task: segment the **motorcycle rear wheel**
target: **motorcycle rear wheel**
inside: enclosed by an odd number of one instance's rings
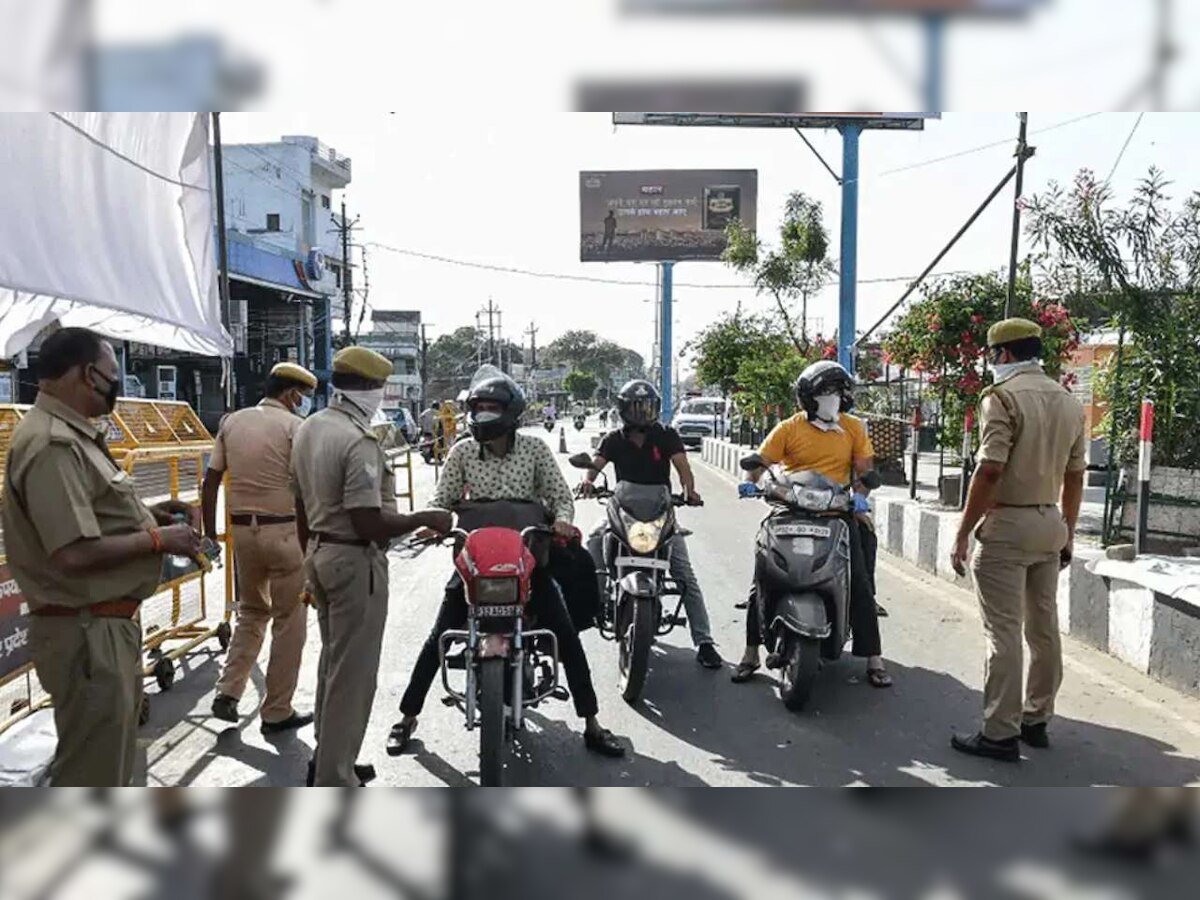
[[[624,700],[632,705],[640,701],[648,673],[650,656],[657,629],[657,601],[624,596],[617,599],[616,628],[618,642],[619,686]]]
[[[804,708],[811,696],[820,665],[820,640],[789,634],[785,641],[785,664],[780,673],[779,695],[788,711],[799,712]]]
[[[497,657],[482,660],[479,668],[480,690],[479,710],[480,720],[480,785],[484,787],[496,787],[503,786],[505,764],[507,752],[505,736],[506,727],[505,716],[505,679],[508,669],[505,659]]]

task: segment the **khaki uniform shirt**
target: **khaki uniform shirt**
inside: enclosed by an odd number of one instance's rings
[[[1083,407],[1066,389],[1042,372],[1037,370],[1021,372],[985,391],[981,407],[981,444],[978,460],[1005,465],[996,499],[998,505],[1025,506],[1058,504],[1061,495],[1064,471],[1083,471],[1086,467],[1087,428]]]
[[[368,421],[355,406],[336,397],[331,405],[302,422],[294,438],[291,461],[292,490],[303,501],[310,531],[348,539],[356,539],[348,510],[359,508],[378,508],[392,512],[396,511],[394,476],[376,437],[368,425]]]
[[[49,563],[54,552],[79,540],[127,534],[154,527],[155,519],[136,494],[132,477],[114,461],[107,448],[104,429],[44,392],[15,428],[7,460],[3,508],[3,519],[8,563],[33,610],[49,604],[76,607],[125,598],[142,600],[152,595],[158,586],[162,563],[160,555],[149,555],[85,577],[63,575]]]
[[[222,421],[210,462],[211,468],[229,472],[228,501],[231,514],[294,515],[294,496],[290,488],[289,473],[293,438],[302,420],[276,399],[266,398],[256,406],[233,412]]]

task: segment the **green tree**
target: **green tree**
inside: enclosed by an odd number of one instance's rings
[[[701,384],[718,389],[727,398],[738,389],[738,370],[744,359],[753,354],[756,347],[769,339],[770,334],[767,323],[762,317],[741,314],[740,310],[726,315],[709,325],[683,347],[685,353],[694,354],[696,376]]]
[[[575,370],[568,373],[563,382],[563,386],[577,401],[587,401],[595,394],[598,384],[597,379],[593,376],[579,370]]]
[[[594,376],[598,382],[607,384],[613,372],[621,367],[625,351],[613,342],[601,339],[591,330],[569,330],[547,346],[541,355],[546,362],[567,365],[574,369]]]
[[[808,302],[838,271],[828,257],[829,235],[824,225],[821,203],[800,192],[789,195],[780,229],[778,246],[773,249],[767,247],[739,220],[727,227],[727,247],[721,259],[737,271],[751,275],[758,293],[771,295],[788,335],[795,349],[807,352],[809,341],[807,326]],[[795,323],[796,316],[791,304],[800,300],[799,333]]]

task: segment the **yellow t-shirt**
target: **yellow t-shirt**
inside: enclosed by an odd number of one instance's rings
[[[766,438],[759,450],[760,455],[772,463],[781,463],[788,473],[802,470],[818,472],[841,484],[850,483],[853,459],[873,457],[874,451],[864,422],[853,416],[842,414],[839,419],[840,431],[826,431],[810,424],[804,414],[800,413],[778,424]]]

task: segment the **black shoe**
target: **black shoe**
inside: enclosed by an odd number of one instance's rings
[[[354,768],[354,772],[360,783],[359,787],[365,787],[367,783],[375,779],[377,775],[375,768],[371,765],[367,764],[355,764]],[[315,783],[315,758],[309,760],[307,768],[306,781],[306,787],[313,787]]]
[[[237,698],[222,694],[217,694],[212,703],[212,714],[214,717],[227,722],[236,723],[239,721],[239,715],[237,710],[238,702]]]
[[[888,611],[880,604],[876,603],[876,613],[878,618],[888,617],[889,615]]]
[[[602,728],[595,730],[585,730],[583,737],[587,750],[611,758],[618,758],[626,756],[626,750],[617,737],[607,730]]]
[[[391,728],[386,743],[386,751],[389,756],[399,756],[406,750],[417,727],[418,722],[415,720],[408,723],[398,722]]]
[[[696,657],[698,663],[702,666],[709,669],[720,669],[723,665],[723,661],[712,642],[708,642],[700,645],[697,650]]]
[[[988,738],[981,733],[977,733],[969,736],[956,734],[952,736],[951,744],[954,749],[966,754],[1009,762],[1017,762],[1021,759],[1018,738],[1013,738],[997,741]]]
[[[1022,724],[1021,729],[1020,740],[1032,747],[1040,749],[1044,749],[1049,748],[1050,744],[1047,732],[1047,727],[1046,723],[1039,723],[1035,724]]]
[[[314,716],[311,712],[302,714],[293,711],[290,716],[277,722],[269,722],[263,721],[261,725],[261,733],[265,735],[274,735],[289,731],[297,730],[310,724],[314,721]]]

